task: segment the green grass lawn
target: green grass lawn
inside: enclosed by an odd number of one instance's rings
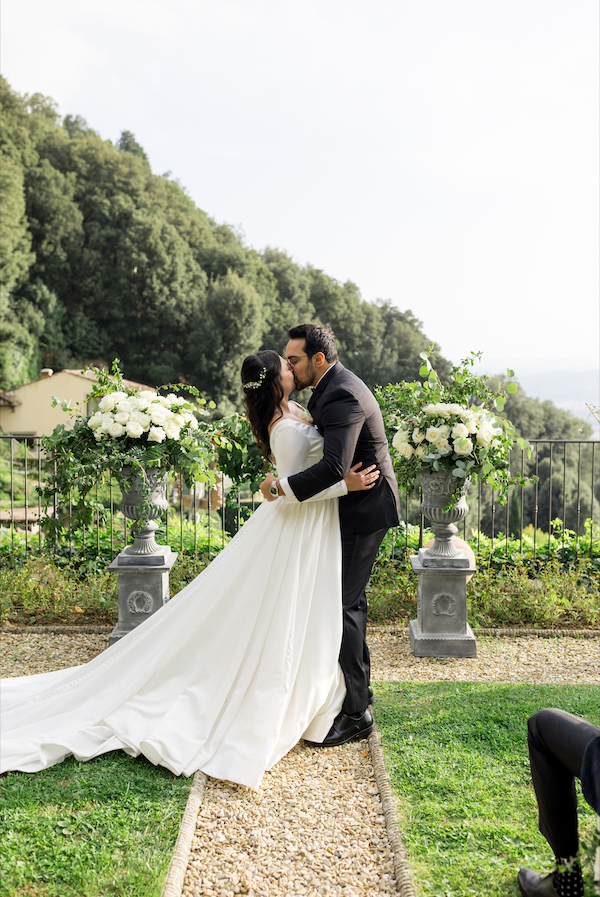
[[[407,852],[418,897],[516,897],[519,893],[515,876],[521,865],[546,873],[553,868],[553,854],[537,828],[537,806],[531,781],[526,740],[526,722],[529,715],[545,707],[559,707],[600,725],[600,689],[596,686],[479,684],[451,682],[421,683],[375,683],[375,710],[387,766],[397,800],[400,828]],[[590,843],[597,818],[580,794],[580,837]],[[590,877],[586,885],[592,895]]]
[[[59,765],[35,774],[9,773],[0,778],[0,798],[3,808],[0,830],[0,895],[7,897],[116,897],[159,897],[169,864],[192,779],[177,778],[162,767],[157,768],[141,757],[134,759],[121,752],[115,752],[85,763],[69,758]]]

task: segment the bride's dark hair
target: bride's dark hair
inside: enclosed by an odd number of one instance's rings
[[[265,458],[268,458],[270,450],[269,425],[275,415],[282,417],[281,404],[284,394],[281,378],[281,358],[278,353],[272,350],[265,350],[245,358],[241,370],[241,376],[244,393],[244,401],[249,422],[257,443]]]

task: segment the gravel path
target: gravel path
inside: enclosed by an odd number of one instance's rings
[[[261,897],[292,897],[296,895],[343,895],[353,897],[396,892],[392,859],[367,742],[363,741],[320,751],[300,743],[267,775],[258,793],[232,784],[209,779],[197,823],[183,889],[184,897],[232,897],[238,893]],[[373,680],[600,683],[600,638],[477,637],[478,657],[471,659],[414,658],[405,631],[372,628],[369,634]],[[26,675],[86,662],[107,646],[108,630],[101,633],[66,633],[2,631],[2,675]]]
[[[185,897],[228,897],[235,894],[249,894],[264,897],[290,897],[294,895],[334,895],[393,894],[396,890],[392,858],[367,743],[362,741],[332,749],[314,749],[302,744],[297,746],[266,775],[261,790],[254,792],[240,786],[209,779],[199,815],[183,889]]]
[[[517,637],[509,638],[477,637],[477,658],[422,658],[414,657],[405,631],[390,632],[372,629],[368,637],[372,666],[372,679],[378,681],[402,680],[423,681],[458,680],[465,681],[559,683],[591,684],[600,683],[600,638],[559,638]]]

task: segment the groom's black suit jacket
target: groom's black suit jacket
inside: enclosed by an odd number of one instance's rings
[[[401,518],[397,483],[394,474],[382,417],[378,403],[368,387],[354,374],[338,362],[319,380],[307,408],[325,441],[323,459],[303,472],[290,476],[288,482],[298,500],[303,501],[344,478],[351,466],[361,461],[364,469],[374,463],[380,471],[380,476],[372,490],[352,492],[340,499],[339,508],[342,533],[349,534],[372,532],[398,525]]]

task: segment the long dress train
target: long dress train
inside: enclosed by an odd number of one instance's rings
[[[341,585],[341,552],[337,497],[346,492],[343,482],[305,502],[283,499],[261,505],[209,567],[147,621],[87,664],[54,672],[2,681],[2,770],[36,771],[60,762],[70,754],[83,761],[118,748],[133,756],[143,753],[150,761],[187,776],[198,770],[257,789],[264,774],[305,735],[313,741],[323,740],[342,704],[346,690],[338,661],[342,630]],[[307,468],[322,457],[322,438],[311,425],[286,419],[275,424],[271,439],[280,478]]]

